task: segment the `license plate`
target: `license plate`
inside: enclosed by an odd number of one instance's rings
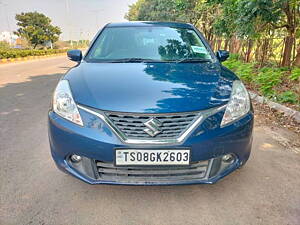
[[[190,161],[190,150],[186,149],[170,150],[153,150],[125,149],[116,149],[115,161],[115,165],[117,166],[134,165],[189,165]]]

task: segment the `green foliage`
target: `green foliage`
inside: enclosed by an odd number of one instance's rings
[[[178,15],[178,21],[187,22],[194,24],[196,24],[197,21],[200,15],[200,13],[198,10],[198,6],[202,4],[201,1],[197,0],[176,0],[176,11]]]
[[[214,30],[213,32],[219,36],[224,36],[222,37],[230,38],[235,34],[237,29],[237,25],[236,21],[237,21],[239,16],[238,7],[238,1],[236,0],[221,0],[223,1],[217,0],[210,0],[209,3],[215,7],[219,7],[222,9],[222,13],[217,17],[214,20],[213,25],[212,25]]]
[[[286,103],[299,104],[299,98],[295,92],[291,91],[286,91],[282,93],[281,92],[278,96],[277,94],[277,99],[279,102]]]
[[[31,56],[38,56],[49,55],[54,54],[63,53],[67,51],[67,49],[57,49],[39,50],[26,50],[16,49],[12,49],[10,50],[0,50],[0,59],[15,58]]]
[[[126,12],[125,19],[126,19],[130,21],[137,21],[139,17],[141,7],[144,3],[145,0],[138,0],[137,2],[131,5],[129,5],[129,10],[127,14]]]
[[[283,73],[284,72],[279,69],[275,68],[263,67],[265,68],[261,68],[258,73],[254,80],[255,83],[259,85],[259,88],[262,93],[266,96],[270,96],[268,97],[274,96],[274,92],[275,93],[273,88],[280,84],[282,80]]]
[[[235,61],[240,60],[240,55],[238,54],[232,54],[234,53],[230,54],[230,56],[228,60],[232,60]]]
[[[129,10],[125,17],[127,19],[131,21],[138,21],[136,20],[145,21],[173,21],[195,23],[198,17],[197,12],[195,9],[199,0],[167,0],[169,1],[163,0],[138,0],[137,2],[129,6]]]
[[[283,26],[284,20],[285,20],[284,13],[287,8],[285,3],[289,2],[291,3],[296,0],[252,0],[253,1],[245,0],[208,0],[208,4],[213,4],[215,7],[219,6],[222,10],[221,14],[216,19],[213,25],[215,34],[219,36],[229,37],[236,35],[242,38],[256,38],[260,36],[263,32],[268,32],[270,28],[277,29]]]
[[[242,80],[248,82],[252,82],[255,77],[254,68],[254,63],[242,63],[242,64],[236,71],[236,72]]]
[[[242,80],[248,84],[254,84],[260,90],[263,95],[273,99],[279,102],[285,103],[300,104],[300,97],[297,93],[292,90],[282,92],[278,91],[278,87],[283,81],[285,74],[289,72],[289,68],[285,67],[278,68],[264,67],[260,69],[256,69],[255,63],[244,63],[238,59],[237,55],[231,55],[231,57],[226,61],[222,64],[229,69],[235,72]],[[292,80],[296,80],[300,78],[300,68],[293,68],[289,77]]]
[[[291,80],[295,81],[299,79],[300,77],[300,68],[298,67],[296,67],[292,69],[291,74],[289,77]]]
[[[0,50],[7,49],[11,48],[10,47],[9,43],[5,41],[0,41]]]
[[[227,67],[229,69],[235,72],[236,72],[236,71],[240,66],[241,68],[242,63],[241,61],[230,58],[226,61],[222,63],[224,64],[223,65]]]
[[[278,3],[283,0],[276,0],[272,1],[268,0],[256,0],[252,1],[246,0],[239,0],[237,8],[238,15],[238,19],[236,22],[238,29],[237,31],[240,37],[257,37],[258,30],[260,33],[265,29],[269,28],[265,25],[276,23],[279,21],[283,12],[280,8],[281,5]]]
[[[17,14],[15,17],[18,22],[17,21],[17,26],[19,26],[19,29],[14,33],[21,37],[25,38],[35,49],[37,45],[41,45],[47,43],[45,42],[50,41],[53,43],[58,40],[59,36],[61,33],[60,28],[56,26],[51,25],[51,19],[46,16],[43,14],[36,12],[30,12],[24,13],[22,12],[21,14]]]
[[[237,54],[231,54],[229,59],[222,64],[232,71],[233,71],[244,81],[248,82],[252,82],[255,76],[255,73],[254,68],[255,64],[253,63],[243,63],[243,62],[239,60],[239,55]]]
[[[174,0],[165,1],[161,0],[139,0],[138,2],[132,5],[131,5],[128,17],[131,20],[155,21],[175,21],[177,16],[175,10],[176,5],[176,1]]]

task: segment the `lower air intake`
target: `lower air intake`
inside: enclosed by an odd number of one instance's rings
[[[96,167],[99,175],[99,179],[105,181],[110,181],[132,183],[130,182],[137,183],[153,182],[151,183],[160,182],[164,182],[179,181],[177,182],[197,179],[197,180],[205,178],[207,174],[210,162],[211,161],[204,161],[194,162],[187,166],[143,166],[145,167],[137,166],[130,166],[126,167],[120,166],[116,166],[111,163],[104,162],[100,161],[96,161]]]

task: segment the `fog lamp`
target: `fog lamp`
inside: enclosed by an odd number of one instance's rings
[[[234,159],[234,156],[231,154],[227,154],[222,157],[222,161],[226,163],[233,163]]]
[[[77,163],[81,161],[82,159],[82,157],[78,155],[74,154],[73,155],[72,154],[70,158],[72,162]]]

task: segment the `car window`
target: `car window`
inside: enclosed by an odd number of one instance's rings
[[[175,61],[187,58],[196,59],[211,59],[211,55],[195,31],[191,29],[164,27],[115,27],[113,28],[105,28],[101,34],[97,39],[85,59],[88,61],[95,61],[93,62],[101,61],[118,60],[132,58],[137,58],[161,61]]]

